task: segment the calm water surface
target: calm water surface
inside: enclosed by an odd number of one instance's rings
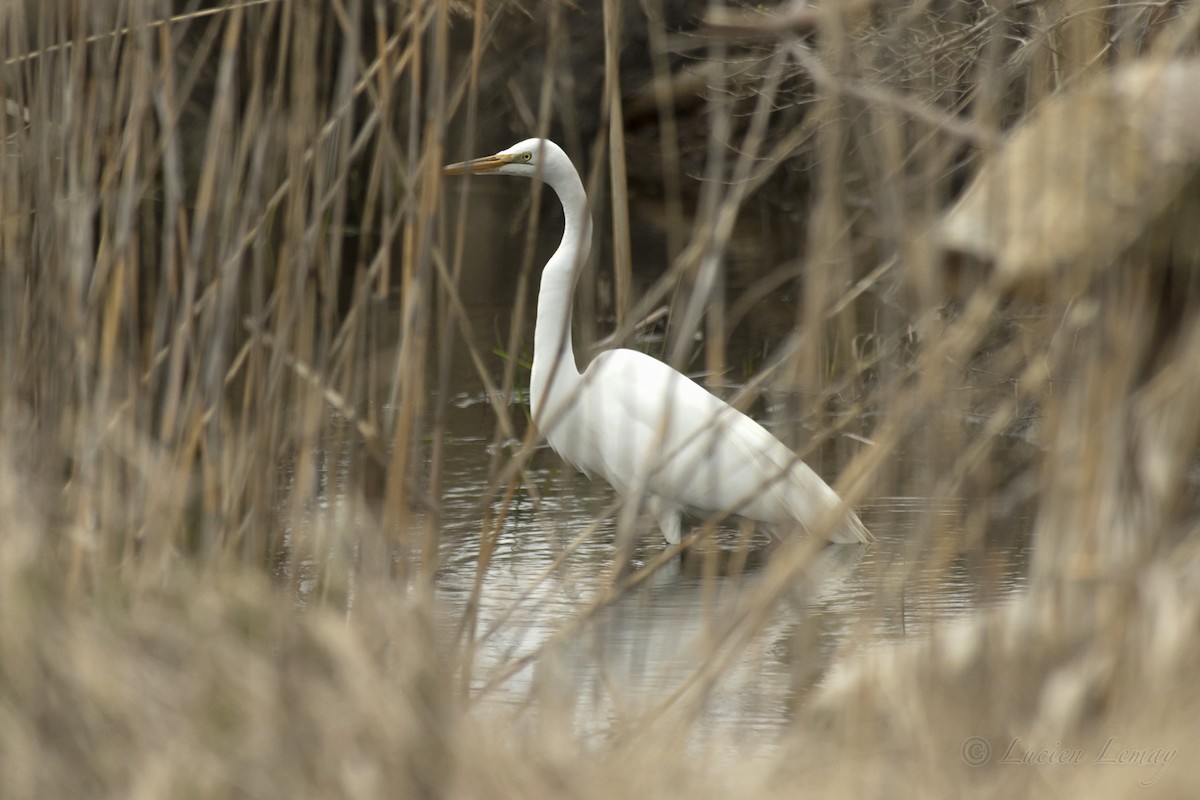
[[[840,658],[852,658],[854,651],[922,633],[934,621],[968,613],[1009,597],[1024,585],[1026,551],[1017,531],[965,556],[948,555],[932,543],[957,538],[963,508],[918,497],[876,497],[859,510],[879,541],[870,546],[826,546],[771,605],[756,634],[729,643],[722,639],[741,608],[759,605],[773,551],[756,538],[749,552],[738,546],[739,531],[732,524],[701,552],[673,558],[634,588],[597,607],[612,586],[616,523],[607,511],[615,496],[607,485],[575,473],[547,450],[528,474],[540,497],[519,493],[509,509],[479,591],[470,686],[485,709],[522,716],[537,703],[551,702],[568,714],[581,735],[603,735],[651,714],[684,715],[695,738],[769,744],[788,723],[794,708]],[[459,435],[448,440],[442,556],[436,585],[448,628],[456,628],[466,612],[476,581],[481,533],[479,498],[486,487],[490,437]],[[636,570],[653,561],[667,547],[650,519],[630,558]],[[565,559],[560,556],[588,526],[596,528]],[[727,660],[714,679],[707,674],[715,652]]]
[[[761,600],[772,554],[758,546],[739,562],[736,527],[721,531],[703,554],[675,558],[616,599],[597,605],[609,592],[616,555],[614,519],[604,516],[614,498],[609,486],[574,473],[543,445],[526,472],[531,491],[519,491],[504,515],[491,562],[483,574],[474,617],[467,616],[477,580],[484,511],[480,502],[488,484],[496,420],[465,350],[460,346],[454,357],[446,406],[440,559],[436,583],[446,636],[462,636],[462,620],[473,619],[464,638],[471,642],[470,675],[464,676],[480,708],[529,720],[531,709],[554,709],[583,735],[602,735],[653,716],[683,715],[690,737],[703,741],[769,744],[788,724],[793,710],[840,659],[852,659],[857,650],[920,634],[935,621],[970,613],[1011,596],[1023,588],[1027,555],[1022,520],[1014,518],[1011,531],[990,529],[986,540],[960,554],[962,508],[950,502],[915,496],[870,498],[858,511],[879,540],[871,546],[826,546],[769,606]],[[513,240],[494,218],[480,220],[479,253],[467,253],[460,290],[482,353],[505,345],[512,312],[516,265],[492,269],[488,242]],[[660,556],[666,544],[650,522],[631,554],[631,568],[638,569]],[[752,636],[725,639],[732,621],[748,607],[767,609]],[[814,467],[832,480],[862,443],[849,440]],[[553,247],[560,225],[552,217],[544,222],[543,252]],[[598,518],[599,522],[568,556],[563,554]],[[511,416],[523,422],[527,411],[516,402]],[[764,346],[751,340],[742,344],[751,356]],[[517,386],[527,385],[528,370],[517,369]],[[504,363],[495,355],[490,365],[498,377]],[[918,466],[900,463],[896,473],[902,476]],[[747,337],[772,338],[761,326]],[[527,317],[531,317],[536,282],[530,289]],[[654,253],[653,245],[635,247],[635,253]],[[730,342],[733,364],[739,342]]]

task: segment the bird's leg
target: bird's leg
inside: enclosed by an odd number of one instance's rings
[[[651,495],[647,498],[646,505],[648,509],[656,519],[667,542],[672,545],[680,543],[681,538],[681,510],[679,506],[670,503],[659,497]]]
[[[623,502],[616,519],[615,556],[614,567],[618,576],[626,573],[634,555],[638,537],[639,504],[634,496],[622,495]]]

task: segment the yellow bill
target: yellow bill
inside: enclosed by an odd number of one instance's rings
[[[477,158],[444,166],[443,175],[484,174],[497,171],[501,167],[514,161],[516,157],[512,154],[500,153]]]

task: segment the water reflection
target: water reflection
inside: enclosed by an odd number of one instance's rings
[[[485,707],[520,714],[549,704],[568,714],[579,735],[607,735],[655,715],[686,714],[693,738],[733,737],[743,746],[767,742],[787,725],[796,702],[821,681],[835,660],[857,648],[919,633],[936,620],[964,613],[1018,592],[1024,581],[1024,550],[1016,538],[971,557],[938,554],[929,526],[955,524],[963,509],[914,497],[881,498],[860,510],[879,540],[873,546],[827,546],[789,584],[785,595],[770,606],[753,636],[728,638],[740,615],[759,601],[772,553],[757,546],[745,554],[734,551],[740,532],[727,528],[707,551],[671,559],[642,582],[608,602],[615,551],[615,520],[602,518],[612,499],[611,489],[559,467],[530,470],[541,499],[519,496],[510,508],[480,589],[468,685]],[[448,470],[442,562],[437,584],[448,630],[456,628],[466,612],[475,582],[480,539],[478,500],[486,478],[477,472]],[[484,462],[485,439],[467,437],[447,446],[447,456],[461,467]],[[632,556],[632,569],[645,568],[665,547],[649,519]],[[559,557],[589,525],[595,528],[565,559]]]
[[[742,754],[759,742],[769,746],[787,726],[793,710],[841,657],[852,658],[856,650],[923,632],[934,622],[1003,600],[1023,587],[1027,549],[1018,527],[963,547],[961,506],[922,497],[875,498],[857,510],[878,539],[872,546],[829,546],[789,580],[781,596],[762,602],[771,574],[772,555],[760,547],[736,555],[737,529],[723,529],[708,552],[672,559],[631,589],[609,598],[616,552],[611,488],[574,473],[545,447],[526,470],[527,484],[504,509],[496,499],[483,506],[497,439],[494,410],[468,353],[457,343],[444,396],[445,428],[440,496],[440,547],[435,586],[446,639],[464,647],[467,688],[483,710],[527,719],[552,712],[569,721],[581,736],[604,735],[682,714],[691,741]],[[467,257],[465,266],[485,264],[462,281],[461,291],[479,352],[504,347],[512,320],[516,264],[492,262],[487,252]],[[664,552],[660,535],[651,523],[630,554],[631,570],[644,569]],[[478,585],[483,519],[503,519],[489,563]],[[779,295],[775,314],[755,314],[757,326],[794,325],[794,300]],[[767,341],[730,341],[729,363],[754,362]],[[509,400],[517,427],[526,419],[521,396]],[[843,464],[809,461],[821,474],[838,475]],[[542,249],[553,246],[559,228],[543,225]],[[473,236],[467,246],[486,248],[495,236]],[[517,368],[516,386],[527,386],[528,370]],[[896,474],[914,471],[899,453]],[[504,361],[489,362],[496,386]],[[760,613],[751,626],[736,624],[751,612]],[[344,524],[333,501],[334,529]],[[864,444],[847,441],[843,457]]]
[[[923,633],[934,623],[1005,599],[1024,587],[1027,549],[1018,529],[961,550],[961,505],[916,497],[878,497],[858,509],[878,540],[871,546],[827,546],[787,581],[780,597],[766,596],[776,555],[762,538],[750,538],[747,551],[741,530],[729,525],[695,551],[666,561],[648,574],[639,572],[661,560],[665,546],[651,519],[629,555],[629,572],[646,578],[612,596],[617,551],[612,489],[569,470],[546,449],[525,476],[533,492],[518,492],[505,510],[494,500],[489,511],[503,520],[474,604],[485,515],[480,503],[490,481],[492,416],[489,407],[465,402],[448,414],[441,510],[441,540],[435,587],[445,639],[464,646],[467,688],[483,709],[527,719],[555,708],[582,737],[607,736],[654,719],[683,721],[691,743],[735,750],[771,745],[788,725],[793,710],[841,658],[853,658],[856,650]],[[352,582],[356,530],[369,530],[370,520],[354,517],[355,506],[338,495],[346,460],[327,456],[318,460],[316,502],[304,524],[318,544],[292,556],[292,578],[302,598],[339,559]]]

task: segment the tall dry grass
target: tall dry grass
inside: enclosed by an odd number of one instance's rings
[[[1196,307],[1194,132],[1165,160],[1143,142],[1091,150],[1095,132],[1181,110],[1194,116],[1200,98],[1185,84],[1165,107],[1134,97],[1121,120],[1076,100],[1133,62],[1185,59],[1195,51],[1196,3],[857,4],[732,11],[665,2],[572,4],[255,0],[220,4],[64,0],[2,6],[0,215],[0,796],[509,796],[921,794],[1192,794],[1198,614],[1195,485],[1200,344]],[[456,639],[439,635],[434,593],[441,539],[450,358],[463,340],[493,403],[497,449],[479,509],[479,593],[512,496],[538,490],[524,473],[534,441],[510,395],[523,380],[514,357],[496,365],[459,298],[468,207],[446,200],[438,168],[448,160],[551,131],[582,164],[613,252],[581,286],[583,307],[612,312],[618,341],[663,302],[673,309],[666,359],[703,370],[716,387],[733,366],[745,404],[766,391],[820,425],[803,452],[834,448],[850,464],[836,485],[854,503],[901,493],[963,501],[961,519],[931,518],[910,552],[940,570],[982,552],[1019,510],[1033,537],[1029,591],[1004,608],[937,625],[919,640],[848,656],[795,711],[793,726],[761,761],[719,767],[688,746],[689,707],[755,632],[813,553],[805,542],[782,547],[727,616],[698,677],[633,726],[586,745],[535,691],[528,726],[511,731],[471,706],[471,618]],[[1024,228],[1017,213],[992,249],[946,241],[944,212],[989,162],[1030,195],[1061,191],[1077,205],[1078,171],[1005,156],[1004,134],[1058,101],[1067,111],[1037,135],[1131,163],[1114,173],[1070,237],[1105,247],[1062,248],[1054,224]],[[1099,754],[1106,739],[1178,753],[1168,765],[972,766],[969,737]],[[792,291],[787,331],[749,375],[738,375],[726,342],[762,302]],[[629,219],[640,211],[664,219],[664,270],[637,294]],[[522,255],[508,354],[520,352],[539,226],[537,213],[511,246]],[[583,618],[642,579],[671,553],[631,576],[614,569]],[[913,576],[881,568],[878,602],[893,603]],[[341,515],[313,516],[331,490],[344,494]],[[973,226],[999,225],[1003,196]],[[997,251],[1019,237],[1032,257]],[[1134,234],[1110,238],[1110,213]],[[891,525],[885,501],[870,522]]]

